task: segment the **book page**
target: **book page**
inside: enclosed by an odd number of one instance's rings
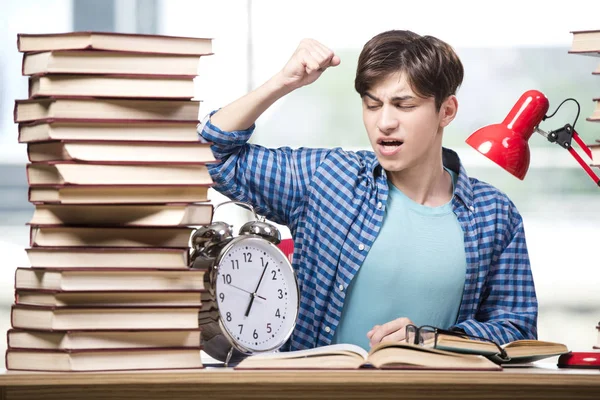
[[[335,344],[333,345],[323,346],[315,348],[309,349],[285,352],[273,352],[256,354],[251,356],[254,359],[262,359],[266,360],[273,359],[289,359],[315,356],[338,355],[350,355],[355,357],[359,357],[366,361],[368,355],[367,351],[357,345],[351,344]]]
[[[360,368],[365,361],[367,353],[365,350],[357,346],[348,344],[337,344],[310,349],[296,351],[267,353],[257,354],[243,359],[238,365],[233,368],[237,369],[355,369]]]

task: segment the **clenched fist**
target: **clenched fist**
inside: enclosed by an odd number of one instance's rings
[[[340,59],[333,51],[316,40],[310,39],[303,39],[288,62],[280,72],[278,78],[283,86],[291,91],[314,82],[329,66],[336,66],[340,64]]]

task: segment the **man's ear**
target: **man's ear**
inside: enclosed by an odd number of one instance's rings
[[[450,95],[441,105],[439,114],[440,118],[440,127],[443,128],[450,124],[450,123],[455,117],[457,113],[458,107],[458,103],[457,99],[455,95]]]

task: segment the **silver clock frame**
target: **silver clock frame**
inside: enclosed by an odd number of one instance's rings
[[[240,234],[236,237],[228,237],[219,233],[214,242],[208,241],[208,245],[201,249],[197,249],[191,267],[205,270],[204,285],[211,297],[209,301],[211,307],[199,313],[199,323],[201,330],[202,345],[203,351],[213,358],[223,362],[227,365],[238,361],[249,355],[273,351],[278,349],[285,344],[292,334],[295,327],[299,311],[300,295],[296,273],[287,257],[276,245],[279,241],[279,233],[275,227],[261,220],[255,213],[257,220],[246,224],[240,229]],[[268,349],[256,351],[238,342],[229,332],[225,326],[219,308],[218,300],[216,297],[217,279],[222,260],[236,244],[247,241],[252,242],[259,241],[263,245],[267,246],[282,259],[280,264],[284,268],[288,268],[291,273],[296,294],[296,306],[290,306],[293,312],[292,325],[281,340]],[[217,222],[209,226],[225,227],[224,223]],[[248,207],[254,212],[253,208],[245,203],[231,202]]]

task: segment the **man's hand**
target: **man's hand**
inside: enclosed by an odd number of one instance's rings
[[[388,322],[382,325],[376,325],[366,334],[370,342],[370,348],[381,342],[390,342],[405,341],[405,326],[413,323],[409,318],[398,318],[398,319]]]
[[[336,66],[340,64],[341,60],[333,51],[316,40],[310,39],[303,39],[288,62],[280,72],[277,77],[280,83],[290,91],[312,83],[321,76],[321,75],[329,66]]]

